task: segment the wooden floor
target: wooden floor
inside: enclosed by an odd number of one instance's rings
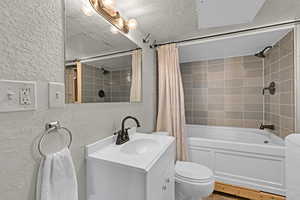
[[[229,195],[221,193],[216,193],[216,192],[214,193],[208,197],[203,199],[204,200],[248,200],[243,198],[242,198]]]

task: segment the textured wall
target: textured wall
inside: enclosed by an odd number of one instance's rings
[[[286,136],[291,133],[295,131],[294,117],[295,113],[294,96],[294,35],[293,31],[289,33],[276,44],[274,46],[270,51],[265,60],[264,80],[266,88],[270,83],[270,82],[274,81],[276,85],[276,91],[275,95],[270,95],[267,91],[264,100],[265,102],[265,120],[267,124],[273,124],[275,127],[274,133],[284,138]]]
[[[60,120],[64,125],[72,130],[74,138],[71,150],[78,176],[80,200],[85,200],[85,175],[84,146],[106,136],[111,135],[114,130],[120,126],[120,120],[127,114],[136,115],[141,121],[143,131],[151,131],[154,125],[155,97],[155,82],[154,53],[147,48],[143,49],[143,103],[137,104],[118,103],[114,104],[98,104],[66,105],[65,109],[48,109],[48,95],[47,87],[48,81],[55,81],[64,82],[62,6],[61,1],[35,0],[20,1],[2,0],[0,4],[0,79],[25,80],[37,81],[38,93],[38,111],[28,112],[0,113],[0,200],[33,200],[35,195],[35,186],[37,170],[40,159],[36,147],[37,138],[43,133],[44,123],[53,120]],[[132,40],[136,40],[141,43],[140,34],[133,32],[129,36]]]
[[[263,86],[263,60],[254,56],[246,56],[242,57],[234,57],[230,58],[195,62],[181,64],[181,70],[185,95],[186,119],[188,124],[214,125],[219,126],[229,126],[253,128],[258,128],[263,118],[263,97],[261,93]]]

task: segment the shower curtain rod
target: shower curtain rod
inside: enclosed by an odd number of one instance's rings
[[[254,27],[255,28],[242,29],[234,31],[227,32],[215,34],[204,36],[192,38],[182,40],[166,42],[164,43],[155,44],[154,47],[154,48],[165,45],[170,44],[178,44],[195,41],[200,40],[208,39],[212,38],[225,36],[228,35],[243,33],[264,29],[272,28],[280,26],[291,25],[298,23],[300,23],[300,20],[294,20],[292,21],[285,22],[274,24],[269,25]]]
[[[95,56],[80,58],[82,59],[69,60],[65,61],[65,65],[67,66],[69,65],[73,65],[77,62],[88,62],[98,60],[104,59],[111,58],[119,56],[131,55],[129,54],[133,52],[132,51],[136,50],[140,50],[142,48],[134,48],[136,49],[132,49],[124,51],[120,51],[108,54],[103,54]]]

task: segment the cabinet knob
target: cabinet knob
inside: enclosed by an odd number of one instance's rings
[[[168,178],[164,181],[166,181],[166,183],[170,183],[170,178]]]
[[[167,186],[165,185],[163,185],[162,189],[164,192],[167,188]]]

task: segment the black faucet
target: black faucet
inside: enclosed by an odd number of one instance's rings
[[[259,128],[259,129],[264,130],[265,128],[273,130],[275,129],[274,125],[267,125],[261,124]]]
[[[276,90],[275,86],[275,82],[271,82],[268,87],[263,88],[262,94],[264,95],[265,94],[265,90],[268,90],[271,95],[274,95]]]
[[[128,130],[129,129],[131,128],[125,128],[125,123],[127,119],[133,119],[136,123],[137,127],[140,127],[140,123],[139,122],[136,118],[131,116],[129,116],[125,117],[122,121],[122,125],[121,130],[117,131],[119,132],[114,133],[114,135],[117,135],[116,144],[116,145],[120,145],[125,143],[125,142],[129,141],[129,137]]]

